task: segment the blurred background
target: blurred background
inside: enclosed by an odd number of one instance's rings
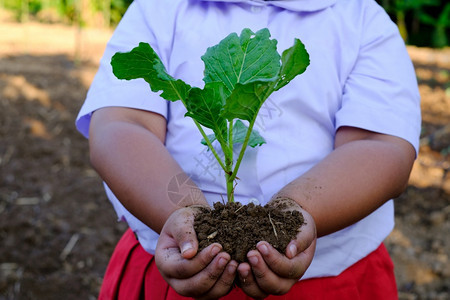
[[[114,29],[132,0],[0,0],[0,299],[96,299],[107,263],[117,241],[125,229],[125,225],[117,222],[115,215],[105,195],[99,178],[89,165],[87,141],[75,130],[74,121],[98,66],[98,62]],[[407,190],[396,202],[396,228],[385,242],[395,262],[400,299],[450,299],[450,173],[450,24],[450,3],[446,0],[378,0],[398,26],[404,38],[415,67],[422,97],[423,127],[421,141],[421,152],[415,164]]]

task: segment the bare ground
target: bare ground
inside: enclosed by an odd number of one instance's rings
[[[103,30],[83,30],[80,34],[76,29],[59,25],[45,25],[32,23],[20,25],[3,21],[0,25],[0,299],[96,299],[110,254],[126,226],[116,222],[116,217],[103,191],[101,181],[89,165],[86,140],[75,130],[74,121],[96,69],[98,61],[111,32]],[[450,49],[438,50],[408,47],[416,68],[423,102],[423,128],[421,152],[414,167],[409,186],[406,191],[396,202],[396,227],[386,243],[395,263],[400,299],[450,299],[449,283],[450,279],[450,176],[448,172],[450,166]]]

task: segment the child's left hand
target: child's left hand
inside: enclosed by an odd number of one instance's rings
[[[302,227],[295,240],[291,241],[287,247],[285,255],[280,253],[268,243],[264,241],[257,243],[257,250],[250,251],[247,255],[249,263],[243,263],[238,266],[238,274],[240,281],[242,290],[249,296],[257,299],[264,298],[271,294],[280,295],[287,293],[294,284],[303,276],[310,264],[314,256],[316,241],[316,230],[314,221],[311,215],[304,210],[298,205],[295,209],[300,211],[303,215],[306,223]]]

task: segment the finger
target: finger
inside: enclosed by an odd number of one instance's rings
[[[162,249],[157,248],[155,255],[155,261],[158,268],[165,279],[173,278],[176,279],[185,279],[193,276],[207,267],[220,252],[222,248],[220,244],[214,243],[201,251],[193,259],[185,259],[177,247]]]
[[[259,242],[257,245],[257,249],[266,264],[275,275],[282,278],[297,280],[301,278],[306,271],[310,264],[313,258],[315,249],[315,239],[310,247],[303,252],[299,253],[291,259],[280,253],[267,242]],[[265,272],[265,269],[259,269],[259,265],[252,266],[254,272]],[[270,278],[268,275],[266,278]]]
[[[207,299],[218,299],[224,296],[230,292],[233,287],[237,269],[238,265],[237,261],[231,260],[225,268],[222,274],[218,279],[212,288],[204,295],[198,298],[198,300]]]
[[[316,232],[315,222],[310,214],[304,210],[301,209],[305,221],[304,225],[300,229],[297,235],[296,234],[296,239],[291,241],[286,248],[286,252],[285,253],[287,258],[292,259],[298,254],[304,251],[311,246],[312,242],[315,241],[317,235]]]
[[[252,298],[257,299],[263,299],[269,295],[263,291],[258,285],[252,273],[251,266],[247,263],[241,263],[238,267],[237,271],[240,285],[240,287],[244,293]]]
[[[287,293],[290,289],[294,283],[298,281],[298,277],[291,278],[284,276],[280,276],[273,271],[265,261],[261,255],[259,251],[253,250],[248,253],[248,259],[256,282],[260,289],[269,294],[280,295]],[[278,253],[278,256],[284,257],[282,254]],[[273,248],[272,248],[275,252],[279,252]]]
[[[184,296],[195,297],[201,297],[205,295],[208,291],[212,290],[213,286],[218,282],[223,275],[224,271],[226,267],[230,261],[230,255],[224,252],[222,252],[215,256],[211,263],[199,272],[192,276],[186,279],[182,279],[174,278],[169,279],[169,284],[180,294]]]

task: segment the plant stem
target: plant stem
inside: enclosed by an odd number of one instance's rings
[[[231,175],[229,180],[234,181],[235,177],[236,178],[239,167],[242,160],[249,141],[253,126],[255,122],[257,113],[255,116],[253,120],[249,123],[248,129],[246,135],[246,136],[242,145],[242,147],[237,159],[234,169]]]
[[[278,82],[275,82],[271,84],[262,98],[261,104],[258,108],[256,113],[255,113],[254,117],[249,123],[248,129],[240,152],[237,159],[234,169],[230,177],[230,180],[234,180],[236,178],[237,174],[239,168],[249,141],[251,133],[259,111],[262,106],[262,105],[273,91],[277,83]]]
[[[226,169],[224,170],[226,175],[227,197],[227,201],[230,202],[234,202],[234,185],[233,185],[235,177],[232,176],[233,162],[233,120],[229,120],[228,133],[228,146],[226,151],[224,151],[225,157],[225,161]]]
[[[193,120],[196,126],[200,132],[208,147],[211,151],[222,169],[224,170],[226,178],[227,196],[227,202],[234,202],[234,188],[233,183],[236,176],[232,176],[233,174],[232,170],[233,168],[233,146],[232,135],[233,125],[231,121],[230,123],[228,135],[228,145],[224,144],[217,138],[224,152],[225,162],[221,159],[214,147],[201,126],[194,118]],[[185,101],[179,94],[179,96],[184,106],[187,108]]]
[[[221,167],[221,168],[225,170],[225,165],[216,151],[212,145],[211,142],[204,131],[200,124],[195,120],[194,121],[202,136],[207,144],[208,148],[210,149],[217,161]]]
[[[208,147],[211,151],[219,164],[223,170],[226,170],[226,167],[224,163],[212,145],[211,141],[210,141],[200,124],[194,119],[192,119],[200,132],[206,143]],[[181,95],[179,95],[179,97],[181,100],[185,108],[186,107],[187,108],[185,101]]]
[[[234,202],[234,184],[233,186],[234,181],[232,178],[232,174],[230,174],[231,172],[230,173],[226,173],[226,178],[227,196],[227,202],[229,203]]]

